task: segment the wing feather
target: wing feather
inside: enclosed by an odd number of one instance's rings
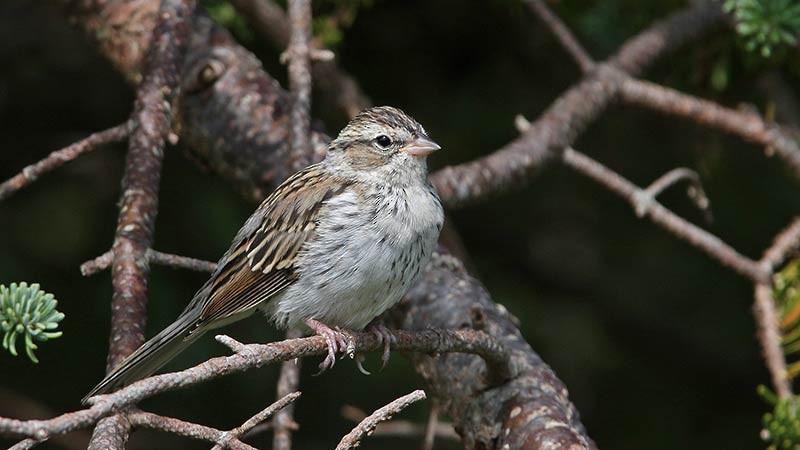
[[[232,247],[219,265],[217,273],[212,279],[208,297],[204,303],[200,317],[200,324],[208,324],[252,309],[291,284],[297,279],[297,257],[305,243],[314,238],[319,218],[327,200],[343,192],[351,185],[349,181],[329,174],[318,165],[313,165],[290,178],[265,199],[253,217],[259,218],[254,222],[249,221],[237,236]]]

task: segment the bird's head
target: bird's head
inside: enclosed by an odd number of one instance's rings
[[[328,159],[334,161],[337,167],[343,171],[344,176],[352,175],[361,178],[365,177],[400,182],[417,180],[426,176],[426,157],[441,147],[430,139],[422,126],[415,120],[397,108],[382,106],[367,109],[357,114],[330,144]]]

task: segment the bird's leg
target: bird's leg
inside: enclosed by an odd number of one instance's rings
[[[397,343],[397,339],[389,328],[384,325],[379,317],[367,326],[367,331],[374,334],[383,345],[383,351],[381,360],[382,364],[380,370],[382,371],[386,366],[390,357],[390,346]]]
[[[326,341],[328,352],[327,356],[319,366],[320,370],[317,375],[333,367],[335,363],[337,353],[346,351],[348,347],[348,337],[343,330],[338,328],[334,329],[312,318],[305,320],[306,325],[310,327],[315,333],[324,337]]]

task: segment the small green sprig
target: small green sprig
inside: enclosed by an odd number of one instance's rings
[[[773,406],[773,411],[765,413],[762,419],[763,428],[761,433],[761,437],[770,444],[767,450],[800,450],[800,418],[798,415],[798,398],[780,399],[770,389],[760,384],[757,389],[758,394],[768,403]]]
[[[768,58],[774,54],[777,49],[795,45],[800,34],[800,3],[796,0],[725,0],[724,9],[727,13],[732,13],[736,20],[736,30],[744,40],[747,51],[758,51],[762,57]]]
[[[39,363],[34,352],[38,347],[35,342],[42,342],[60,337],[63,332],[55,331],[59,322],[66,316],[56,309],[57,301],[52,294],[42,291],[37,283],[29,285],[24,282],[18,283],[11,283],[9,287],[0,284],[0,329],[4,334],[2,344],[3,348],[9,351],[12,355],[17,356],[16,344],[18,338],[23,338],[26,353],[32,362]]]

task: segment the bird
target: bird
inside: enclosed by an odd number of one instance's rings
[[[443,226],[444,214],[439,196],[427,176],[427,156],[441,148],[417,121],[398,108],[383,106],[366,109],[356,115],[329,144],[324,159],[294,174],[268,195],[240,229],[208,280],[197,292],[177,319],[127,357],[83,398],[85,404],[90,397],[107,393],[151,375],[206,332],[242,319],[260,311],[279,328],[304,327],[325,338],[328,353],[319,366],[321,372],[334,366],[337,354],[346,350],[350,330],[367,329],[377,335],[384,345],[383,361],[385,366],[394,336],[377,318],[402,298],[430,259]]]

